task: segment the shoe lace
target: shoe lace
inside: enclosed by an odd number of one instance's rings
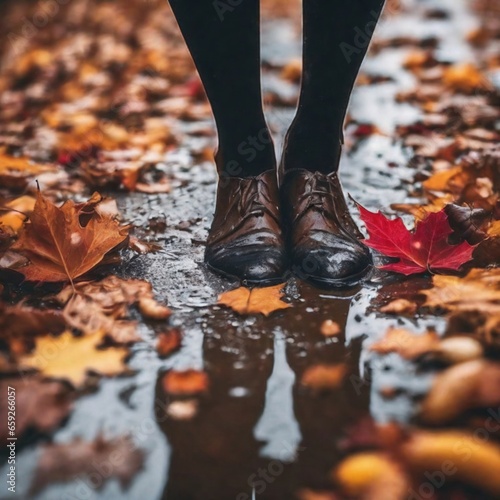
[[[325,198],[330,199],[332,195],[331,191],[329,190],[329,186],[320,181],[316,176],[310,178],[308,182],[311,188],[305,190],[299,201],[301,204],[304,200],[308,200],[303,212],[304,213],[312,208],[316,208],[324,211],[325,203]]]
[[[272,201],[268,199],[266,192],[261,187],[260,181],[256,178],[253,178],[243,186],[240,186],[240,192],[238,198],[238,205],[241,214],[242,212],[244,218],[261,215],[267,213],[275,219],[275,214],[264,204],[263,199],[265,199],[271,205]]]

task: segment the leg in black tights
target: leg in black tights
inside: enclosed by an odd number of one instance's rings
[[[303,29],[304,35],[303,58],[303,79],[297,114],[288,134],[284,163],[285,169],[300,168],[327,173],[337,170],[341,151],[342,129],[349,100],[353,86],[383,6],[384,0],[303,0]]]
[[[275,153],[263,112],[260,77],[260,17],[259,0],[245,0],[234,7],[228,8],[225,2],[220,5],[212,0],[170,0],[171,6],[196,65],[213,110],[218,130],[219,146],[217,157],[218,170],[221,175],[241,177],[255,176],[267,170],[275,168]]]

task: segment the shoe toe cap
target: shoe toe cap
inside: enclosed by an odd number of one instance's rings
[[[251,284],[265,284],[281,281],[285,273],[284,256],[283,250],[279,248],[268,248],[263,251],[262,248],[255,248],[225,249],[223,248],[218,251],[213,251],[207,252],[205,260],[211,268],[225,275],[236,277]]]
[[[367,247],[356,242],[337,240],[334,245],[324,246],[316,246],[312,248],[296,248],[293,257],[293,271],[299,278],[328,286],[344,286],[354,284],[362,278],[369,269],[372,263],[371,255]]]

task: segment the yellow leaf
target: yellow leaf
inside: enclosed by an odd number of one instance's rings
[[[57,171],[57,168],[51,165],[32,162],[28,157],[15,157],[3,154],[3,152],[0,148],[0,181],[3,186],[11,188],[24,188],[31,177],[46,172],[53,171],[51,172]]]
[[[490,88],[491,86],[486,77],[480,72],[476,66],[470,63],[462,63],[449,66],[450,67],[445,68],[443,75],[443,81],[446,86],[454,90],[467,92],[479,88]]]
[[[384,500],[398,500],[406,497],[409,485],[408,480],[404,472],[397,463],[388,456],[380,452],[363,452],[354,455],[347,458],[334,470],[333,477],[340,485],[343,491],[352,496],[369,499],[373,499],[384,498]]]
[[[24,221],[29,213],[33,211],[35,204],[35,198],[26,195],[15,199],[5,204],[5,209],[10,209],[13,211],[0,212],[5,214],[0,216],[0,225],[8,226],[17,233],[22,226]]]
[[[104,349],[96,349],[103,342],[104,332],[97,332],[81,337],[76,337],[67,331],[58,337],[48,336],[40,337],[35,340],[35,349],[32,354],[21,358],[21,365],[25,368],[33,368],[40,371],[47,378],[65,379],[77,388],[83,385],[88,371],[96,372],[102,375],[111,376],[120,374],[127,370],[124,361],[128,353],[127,349],[120,347],[112,347]]]
[[[492,223],[488,229],[488,236],[493,237],[500,237],[500,220],[497,220]]]
[[[486,442],[473,435],[457,431],[445,431],[441,432],[423,432],[415,433],[408,443],[403,445],[404,460],[416,471],[423,474],[427,471],[449,471],[454,480],[459,480],[490,493],[497,499],[500,495],[500,446],[491,442]]]
[[[445,191],[449,190],[449,183],[454,177],[462,172],[462,167],[458,166],[447,170],[440,171],[432,175],[430,178],[423,182],[424,188],[429,191]]]
[[[262,314],[266,316],[277,310],[285,309],[291,307],[291,305],[282,301],[284,295],[283,288],[283,284],[264,288],[259,288],[249,289],[245,287],[241,287],[221,294],[218,299],[218,303],[229,307],[241,314]]]

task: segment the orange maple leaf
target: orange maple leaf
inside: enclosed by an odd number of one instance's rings
[[[283,295],[283,284],[269,287],[249,289],[245,287],[241,287],[221,294],[218,299],[218,304],[226,305],[235,311],[241,314],[262,314],[266,316],[277,310],[289,308],[291,305],[282,301]]]
[[[114,217],[94,211],[85,225],[81,224],[80,215],[89,216],[84,212],[85,204],[76,204],[72,201],[65,202],[61,207],[57,207],[39,192],[33,212],[12,249],[17,250],[29,259],[29,264],[16,270],[22,273],[27,280],[50,282],[67,281],[71,282],[92,269],[101,262],[106,254],[126,239],[128,231],[126,227],[122,227]]]

